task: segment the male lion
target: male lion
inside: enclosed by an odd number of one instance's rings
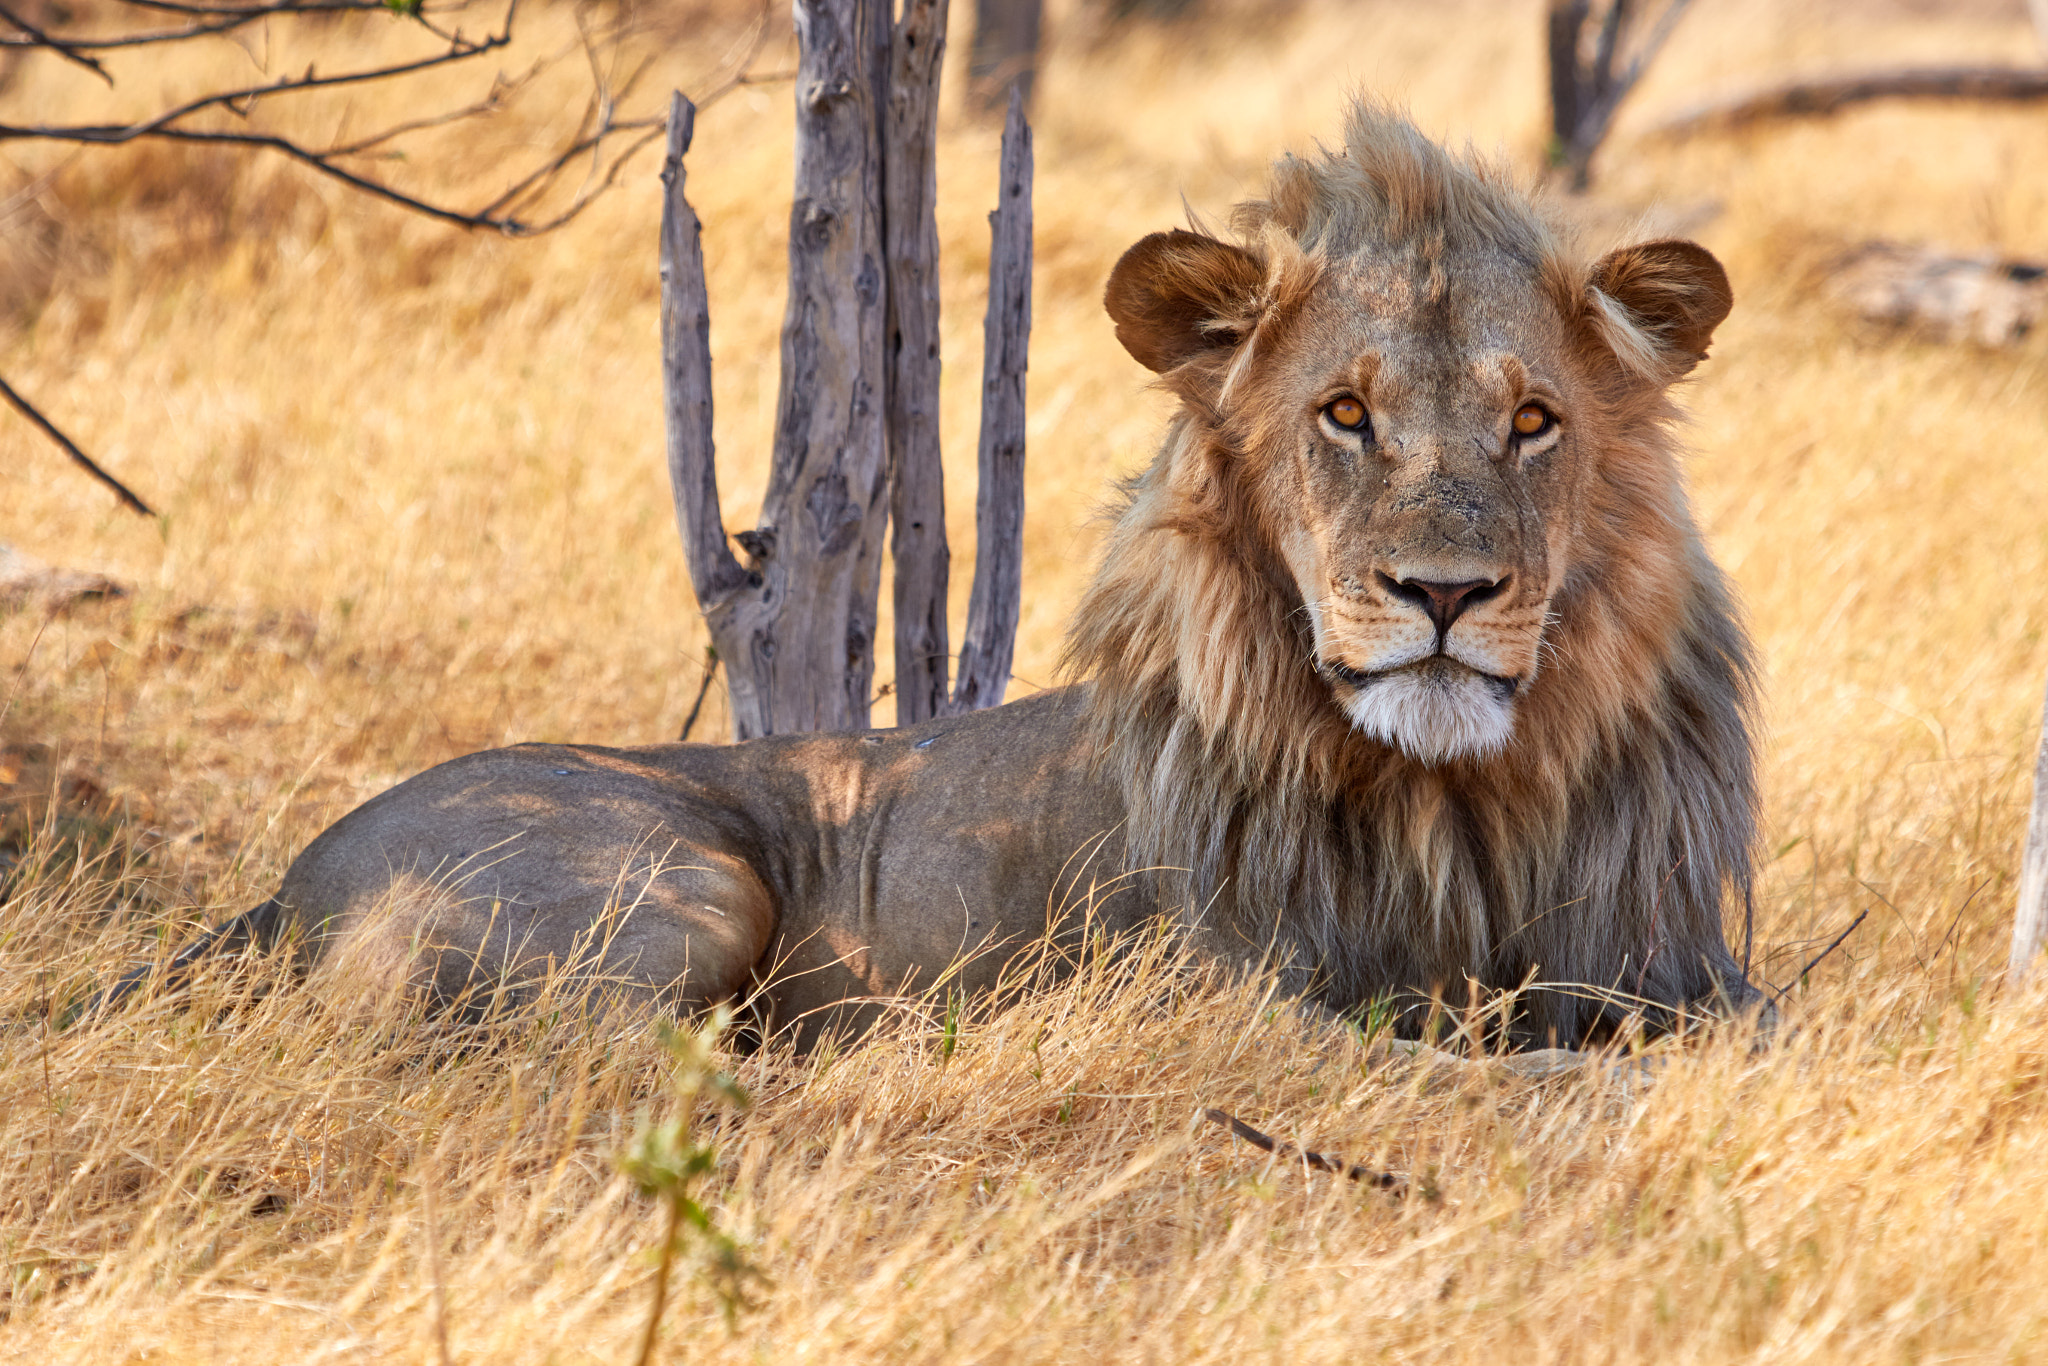
[[[1653,241],[1581,265],[1498,170],[1444,152],[1394,113],[1366,103],[1352,109],[1343,150],[1276,163],[1267,197],[1237,209],[1235,242],[1188,230],[1149,235],[1116,265],[1105,296],[1121,342],[1181,400],[1160,454],[1124,488],[1104,560],[1071,625],[1065,669],[1082,682],[988,711],[897,730],[623,749],[533,743],[452,760],[374,798],[313,841],[273,898],[206,941],[292,940],[307,963],[365,956],[446,1003],[478,990],[526,990],[547,964],[580,962],[643,1006],[680,1011],[750,994],[806,1041],[959,964],[961,986],[986,989],[1021,947],[1091,922],[1113,933],[1165,916],[1226,961],[1276,963],[1290,989],[1340,1011],[1380,998],[1465,1003],[1475,991],[1523,989],[1509,1032],[1518,1043],[1578,1042],[1612,1028],[1634,1002],[1661,1018],[1695,1003],[1736,1010],[1756,999],[1722,937],[1723,891],[1748,892],[1756,812],[1750,648],[1691,517],[1671,446],[1668,388],[1697,365],[1732,301],[1724,270],[1691,242]]]

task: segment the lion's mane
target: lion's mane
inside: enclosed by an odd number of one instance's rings
[[[1691,520],[1668,429],[1674,417],[1649,337],[1588,287],[1588,270],[1501,174],[1470,155],[1449,155],[1389,111],[1361,104],[1340,151],[1277,163],[1266,198],[1240,207],[1234,225],[1268,272],[1241,345],[1179,366],[1161,380],[1182,400],[1157,459],[1121,488],[1103,561],[1073,620],[1063,667],[1093,680],[1090,722],[1099,755],[1126,798],[1133,866],[1164,871],[1170,895],[1211,932],[1278,949],[1309,990],[1336,1007],[1357,1007],[1399,982],[1461,1002],[1472,986],[1524,991],[1513,1033],[1528,1042],[1585,1039],[1626,1016],[1629,998],[1741,1005],[1752,995],[1722,936],[1722,897],[1749,897],[1756,818],[1752,654],[1728,590]],[[1544,676],[1519,706],[1514,740],[1498,754],[1428,767],[1353,730],[1315,670],[1300,597],[1277,552],[1279,510],[1260,506],[1245,472],[1279,419],[1259,406],[1267,344],[1332,255],[1397,247],[1442,252],[1475,238],[1530,263],[1600,380],[1594,404],[1575,417],[1600,462],[1592,503],[1574,519],[1573,572],[1553,600]]]

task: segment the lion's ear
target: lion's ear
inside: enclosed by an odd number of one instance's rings
[[[1176,230],[1147,236],[1127,251],[1112,272],[1105,293],[1105,307],[1115,322],[1117,337],[1135,359],[1153,371],[1164,373],[1212,348],[1235,346],[1250,325],[1255,301],[1265,279],[1265,267],[1250,251],[1198,233]]]
[[[1734,302],[1726,271],[1711,253],[1691,241],[1664,240],[1617,249],[1595,264],[1586,286],[1595,324],[1618,357],[1648,378],[1668,383],[1690,372],[1705,357],[1714,329],[1726,318]]]

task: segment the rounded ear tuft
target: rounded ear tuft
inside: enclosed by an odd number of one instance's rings
[[[1198,233],[1176,230],[1148,235],[1128,250],[1112,271],[1105,293],[1104,306],[1116,323],[1117,337],[1136,360],[1162,374],[1209,350],[1234,346],[1247,328],[1266,274],[1263,262],[1249,250]]]
[[[1587,280],[1593,319],[1617,355],[1652,378],[1668,382],[1689,373],[1706,354],[1715,328],[1727,317],[1734,299],[1726,272],[1713,254],[1693,242],[1671,239],[1620,248],[1599,260]],[[1618,306],[1623,316],[1616,316],[1598,295]]]

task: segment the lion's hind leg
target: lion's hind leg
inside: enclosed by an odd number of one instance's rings
[[[754,986],[757,967],[769,946],[777,920],[775,901],[765,882],[740,858],[701,846],[679,845],[659,854],[641,852],[626,860],[612,885],[534,908],[523,929],[509,916],[493,929],[503,947],[493,957],[524,970],[545,953],[549,962],[548,990],[557,1000],[573,996],[589,1005],[622,1006],[641,1012],[681,1017],[745,997]]]
[[[492,885],[496,879],[403,875],[327,923],[315,983],[322,996],[377,1014],[411,1002],[472,1022],[538,1013],[596,1016],[620,1009],[636,1014],[687,1014],[744,994],[774,925],[774,905],[765,885],[742,860],[693,847],[654,858],[639,850],[621,861],[619,874],[609,882],[545,880],[552,885]],[[533,891],[568,893],[541,899]]]

